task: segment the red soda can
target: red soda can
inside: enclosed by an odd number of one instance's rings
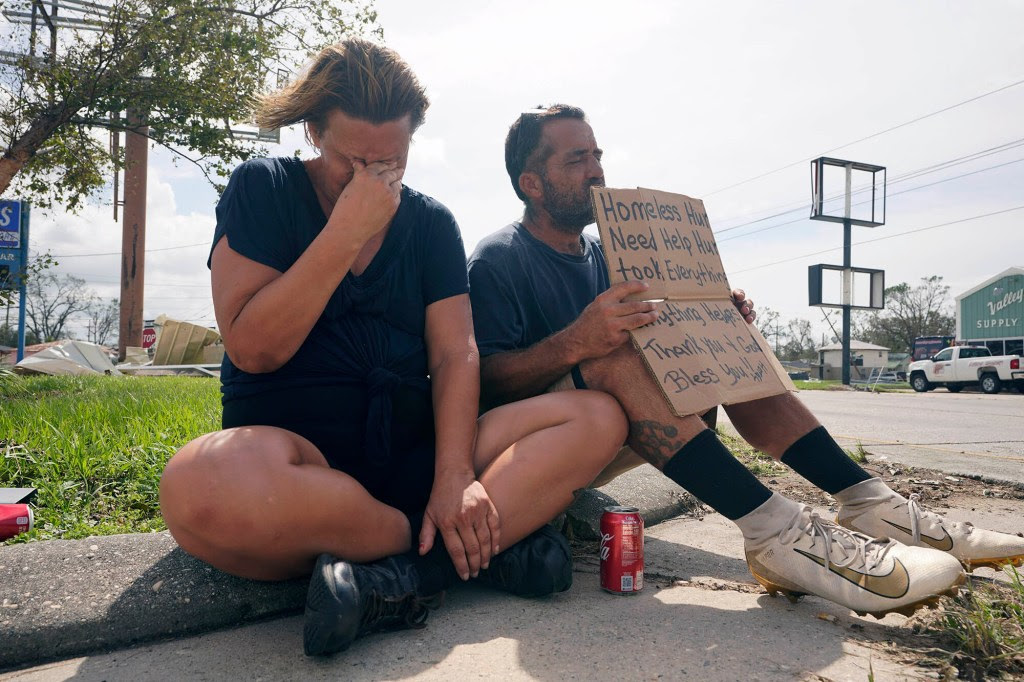
[[[600,525],[601,534],[600,553],[600,572],[601,588],[608,592],[619,595],[635,594],[643,588],[644,570],[644,555],[643,520],[636,507],[610,506],[605,508]]]
[[[32,509],[28,504],[0,504],[0,541],[6,540],[19,534],[31,530],[34,520]]]

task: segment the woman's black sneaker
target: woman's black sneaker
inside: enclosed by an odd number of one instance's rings
[[[500,590],[524,597],[538,597],[568,590],[572,584],[572,567],[571,552],[567,539],[550,525],[546,525],[491,559],[489,568],[480,570],[477,581]]]
[[[309,656],[324,655],[346,650],[357,637],[377,631],[424,627],[428,613],[443,597],[443,592],[432,595],[421,595],[419,575],[411,560],[405,556],[394,556],[366,564],[351,563],[327,554],[320,554],[313,572],[306,598],[304,633],[304,651]]]

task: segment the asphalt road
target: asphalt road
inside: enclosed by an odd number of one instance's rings
[[[799,397],[828,429],[843,447],[853,449],[860,443],[868,453],[913,466],[935,469],[951,474],[977,475],[1024,484],[1024,396],[1016,392],[991,395],[964,392],[954,395],[941,388],[927,393],[872,393],[861,391],[801,391]],[[727,423],[727,416],[721,411],[720,419]]]

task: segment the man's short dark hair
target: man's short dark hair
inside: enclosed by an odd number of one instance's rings
[[[541,106],[534,110],[524,111],[510,127],[505,143],[505,162],[507,171],[516,194],[523,202],[529,202],[519,186],[519,177],[524,172],[534,170],[548,159],[553,150],[541,146],[541,142],[544,124],[553,120],[568,118],[587,120],[584,111],[580,108],[564,104],[555,104],[547,107]]]

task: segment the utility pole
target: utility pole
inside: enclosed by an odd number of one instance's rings
[[[129,108],[127,114],[128,131],[126,132],[125,151],[124,209],[122,227],[122,244],[120,286],[120,307],[118,353],[119,362],[125,360],[127,346],[142,346],[145,257],[147,173],[148,159],[148,128],[145,124],[145,114],[134,108]]]

